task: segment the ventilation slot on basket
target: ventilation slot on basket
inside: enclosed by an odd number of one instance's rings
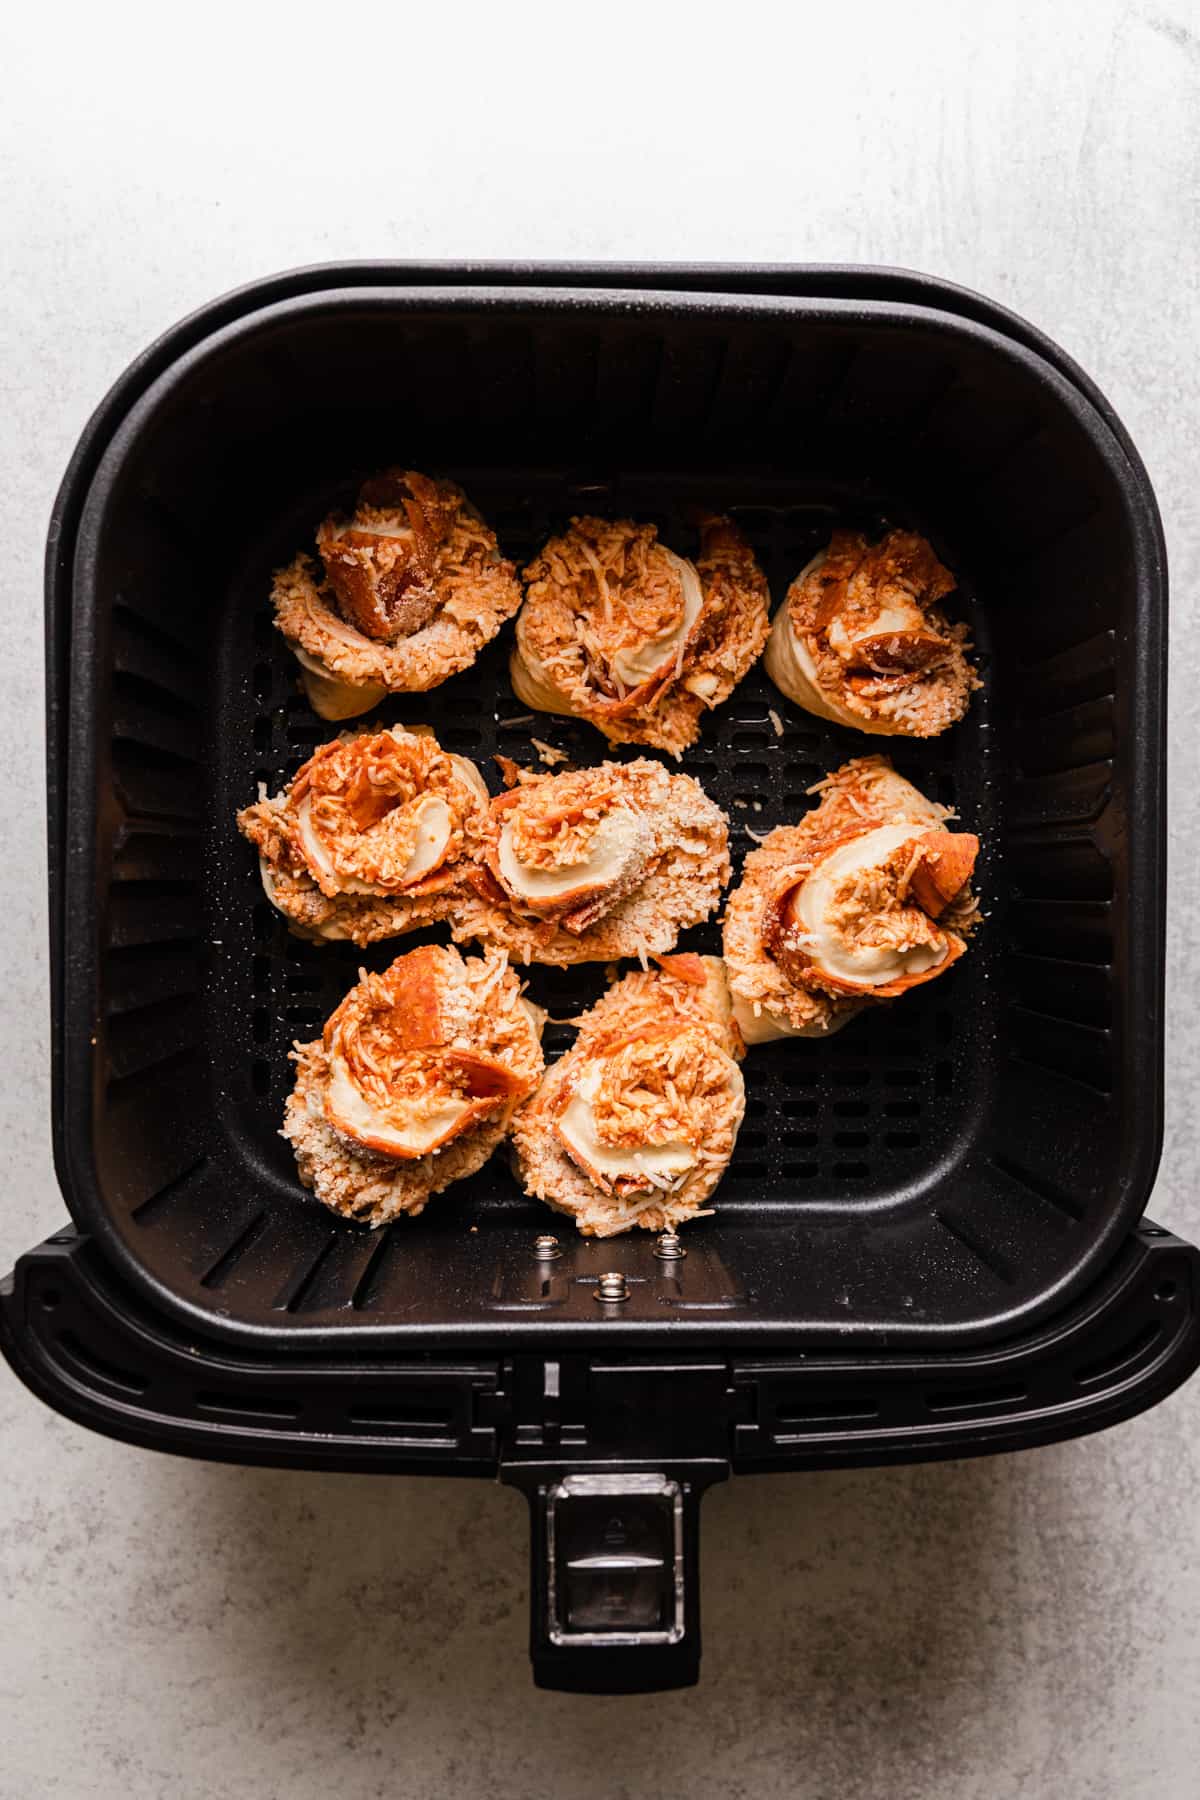
[[[117,718],[126,718],[125,702],[156,715],[176,716],[191,723],[194,734],[199,717],[195,702],[195,672],[188,660],[163,634],[153,632],[144,621],[138,620],[136,632],[130,629],[132,615],[117,608],[114,618],[114,693],[118,698]]]
[[[1004,544],[1008,559],[1034,562],[1055,549],[1072,534],[1080,534],[1096,518],[1100,501],[1083,472],[1064,466],[1058,435],[1044,428],[1016,446],[971,497],[976,528]],[[1069,615],[1074,592],[1071,586],[1060,597],[1060,612]],[[1031,491],[1040,495],[1037,508],[1030,507],[1027,498]],[[1064,628],[1074,637],[1077,630],[1070,624]]]
[[[284,1407],[272,1397],[245,1395],[223,1395],[211,1392],[202,1392],[195,1395],[195,1407],[201,1412],[254,1422],[259,1422],[285,1425],[298,1423],[300,1415],[296,1409]]]
[[[104,962],[110,1018],[122,1017],[174,1000],[182,1000],[194,995],[196,987],[196,963],[189,949],[175,944],[134,943],[106,953]]]
[[[109,947],[120,949],[146,944],[174,941],[193,942],[197,935],[198,920],[195,894],[170,883],[147,883],[115,885],[109,893]]]
[[[428,1311],[431,1299],[429,1265],[422,1257],[413,1257],[413,1221],[405,1219],[372,1234],[359,1227],[353,1237],[362,1259],[357,1280],[352,1282],[352,1270],[326,1301],[323,1284],[319,1292],[322,1303],[343,1308],[348,1304],[356,1315],[405,1318]],[[503,1215],[518,1216],[530,1226],[530,1243],[534,1232],[547,1229],[542,1218],[517,1192],[511,1178],[492,1171],[493,1183],[499,1175],[511,1192],[503,1199],[489,1197]],[[490,1288],[494,1275],[488,1269],[484,1278]],[[490,1307],[490,1298],[480,1302]]]
[[[1153,1321],[1148,1323],[1130,1340],[1116,1350],[1076,1370],[1075,1379],[1081,1388],[1111,1381],[1119,1374],[1127,1374],[1163,1336],[1164,1328],[1161,1322]]]
[[[381,1233],[377,1241],[373,1246],[369,1260],[352,1293],[350,1302],[352,1309],[361,1310],[369,1306],[379,1282],[382,1265],[393,1249],[389,1233]]]
[[[197,766],[198,717],[192,706],[160,688],[156,682],[118,671],[112,677],[114,715],[113,738],[153,751],[182,765]]]
[[[178,1121],[189,1118],[188,1097],[195,1094],[199,1064],[199,1048],[193,1044],[174,1051],[155,1062],[124,1075],[114,1074],[109,1077],[105,1090],[107,1104],[115,1110],[128,1107],[131,1113],[148,1120],[151,1114],[158,1113],[157,1127],[160,1132],[180,1129]]]
[[[444,1434],[449,1431],[454,1421],[454,1412],[448,1407],[420,1406],[407,1400],[401,1413],[394,1406],[358,1407],[347,1414],[347,1420],[353,1426],[395,1433],[419,1434],[436,1432]]]
[[[1016,901],[1009,906],[1006,922],[1009,941],[1017,948],[1040,956],[1056,958],[1066,962],[1110,967],[1113,953],[1111,906],[1107,902],[1049,901]]]
[[[1077,1221],[1083,1217],[1085,1209],[1081,1201],[1045,1178],[1030,1171],[1002,1153],[995,1153],[991,1159],[992,1165],[1028,1194],[1031,1194],[1071,1221]]]
[[[1112,695],[1115,687],[1116,667],[1116,636],[1109,629],[1030,663],[1024,661],[1014,674],[1020,697],[1021,716],[1029,719],[1061,714],[1065,708],[1074,707]]]
[[[120,593],[112,604],[114,666],[155,678],[168,693],[189,692],[194,688],[197,649],[204,634],[204,625],[193,613],[181,608],[162,609],[158,604],[158,596],[148,604],[157,608],[151,614]]]
[[[1085,763],[1076,768],[1030,776],[1020,776],[1013,782],[1010,816],[1014,830],[1025,830],[1034,827],[1044,830],[1091,823],[1098,819],[1112,798],[1113,764],[1106,759],[1096,763]]]
[[[1028,1397],[1026,1388],[1018,1385],[995,1384],[971,1388],[966,1387],[928,1394],[925,1399],[927,1410],[934,1414],[971,1413],[981,1410],[1009,1408],[1022,1404]]]
[[[848,343],[833,349],[830,345],[812,346],[793,342],[789,347],[788,357],[767,414],[760,425],[773,436],[787,440],[823,416],[849,378],[858,349]]]
[[[939,1209],[931,1213],[934,1220],[976,1261],[1002,1282],[1011,1285],[1016,1279],[1015,1271],[1008,1259],[994,1247],[984,1244],[961,1219],[949,1216],[945,1210]]]
[[[869,1390],[847,1389],[828,1399],[807,1399],[780,1403],[776,1409],[776,1418],[780,1425],[823,1427],[840,1423],[852,1424],[874,1420],[880,1416],[880,1408],[876,1396]]]
[[[175,890],[183,894],[194,890],[200,874],[199,836],[195,828],[175,826],[168,830],[160,822],[134,821],[118,833],[113,850],[113,881],[120,884],[153,883],[161,891]]]
[[[561,429],[573,420],[590,417],[597,383],[598,342],[594,336],[576,331],[550,332],[542,334],[534,348],[534,378],[538,415],[548,430]]]
[[[139,743],[116,739],[111,748],[113,778],[117,796],[124,811],[128,816],[194,825],[202,816],[203,792],[198,782],[194,764]]]
[[[1050,715],[1024,720],[1020,727],[1020,747],[1022,774],[1043,775],[1079,770],[1111,757],[1114,747],[1114,701],[1106,696]]]
[[[234,1240],[200,1277],[201,1286],[212,1289],[220,1287],[235,1266],[265,1229],[268,1222],[268,1214],[262,1213],[253,1218],[238,1234]]]
[[[1107,965],[1089,965],[1058,958],[1021,954],[1011,955],[1006,966],[1011,996],[1024,1010],[1097,1029],[1103,1029],[1112,1015],[1112,974]]]
[[[1110,1033],[1015,1006],[1008,1011],[1013,1058],[1106,1097],[1111,1091],[1111,1042]]]
[[[324,1263],[338,1242],[338,1235],[331,1231],[321,1248],[297,1279],[293,1278],[281,1292],[275,1305],[289,1312],[298,1311],[303,1305],[307,1296],[313,1288]]]
[[[141,1223],[162,1210],[168,1203],[185,1195],[197,1182],[202,1180],[207,1168],[208,1158],[202,1155],[198,1157],[179,1173],[148,1195],[131,1209],[133,1217]]]
[[[778,389],[791,353],[783,337],[763,336],[747,342],[725,343],[720,374],[709,406],[706,428],[708,438],[727,446],[733,440],[757,432],[761,415]]]
[[[141,1377],[131,1371],[117,1367],[90,1348],[83,1345],[73,1332],[66,1331],[57,1337],[58,1350],[85,1380],[98,1382],[131,1398],[141,1398],[147,1391],[148,1383]]]
[[[110,1082],[117,1083],[156,1067],[165,1066],[182,1057],[193,1058],[199,1034],[199,1017],[194,997],[186,996],[153,1002],[122,1013],[109,1021],[106,1036]]]
[[[1007,845],[1010,871],[1016,890],[1022,897],[1038,900],[1067,900],[1084,903],[1111,900],[1113,892],[1112,866],[1090,837],[1058,830],[1052,839],[1044,832],[1011,835]]]
[[[717,337],[697,336],[668,343],[661,358],[652,411],[652,430],[666,438],[683,439],[702,432],[720,381],[725,352],[724,342]]]

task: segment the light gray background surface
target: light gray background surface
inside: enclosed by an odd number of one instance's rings
[[[1186,1235],[1199,1234],[1196,992],[1200,812],[1199,643],[1200,8],[1186,0],[1026,0],[997,7],[909,2],[903,5],[545,8],[333,8],[25,6],[0,32],[0,443],[4,986],[2,1261],[5,1266],[62,1220],[49,1154],[43,849],[40,558],[51,495],[88,412],[130,358],[178,316],[233,285],[282,267],[351,256],[843,260],[906,265],[948,276],[1006,301],[1062,342],[1107,389],[1143,451],[1162,504],[1173,568],[1169,1134],[1153,1212]],[[705,1683],[691,1695],[606,1701],[535,1693],[527,1671],[525,1506],[486,1485],[259,1472],[175,1461],[94,1438],[43,1409],[0,1367],[0,1794],[4,1800],[371,1796],[829,1796],[829,1800],[1186,1799],[1200,1786],[1200,1382],[1113,1434],[1019,1457],[901,1471],[742,1480],[705,1502]]]

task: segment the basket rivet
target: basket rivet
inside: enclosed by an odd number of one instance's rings
[[[664,1261],[680,1260],[688,1254],[677,1233],[673,1231],[665,1231],[659,1235],[655,1248],[654,1253],[657,1258]]]
[[[629,1288],[625,1277],[621,1272],[611,1271],[600,1274],[594,1296],[597,1301],[608,1303],[617,1303],[626,1301],[629,1297]]]
[[[542,1234],[535,1239],[534,1252],[539,1259],[553,1259],[561,1256],[562,1252],[557,1237],[552,1234]]]

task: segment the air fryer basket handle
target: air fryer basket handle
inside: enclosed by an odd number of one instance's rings
[[[653,1692],[695,1684],[699,1674],[698,1513],[703,1488],[727,1472],[721,1467],[703,1465],[674,1470],[597,1470],[557,1473],[522,1470],[516,1480],[526,1493],[531,1513],[531,1654],[535,1683],[543,1688],[596,1693]]]

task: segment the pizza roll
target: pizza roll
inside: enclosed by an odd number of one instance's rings
[[[442,918],[479,842],[489,797],[477,768],[464,758],[442,751],[428,727],[410,731],[398,726],[378,732],[348,733],[320,747],[281,793],[247,808],[238,815],[239,829],[258,848],[264,890],[299,935],[365,944],[413,930]]]
[[[979,915],[969,884],[980,844],[975,835],[947,830],[948,809],[928,800],[880,755],[851,761],[819,785],[820,803],[796,825],[776,828],[745,860],[741,882],[728,901],[724,926],[724,954],[736,1018],[747,1045],[787,1036],[824,1036],[866,1005],[892,999],[945,973],[964,952]]]
[[[457,902],[449,918],[457,941],[477,941],[502,947],[517,961],[559,965],[647,955],[672,948],[682,930],[709,917],[730,875],[727,819],[693,779],[645,759],[553,774],[520,771],[506,759],[500,759],[510,789],[491,802],[482,831],[480,860],[470,873],[471,892]]]
[[[563,535],[550,540],[526,570],[527,594],[517,622],[517,643],[509,666],[513,688],[523,703],[534,709],[588,719],[612,744],[646,744],[678,755],[698,738],[701,715],[724,702],[763,650],[769,628],[767,583],[747,543],[731,520],[708,516],[701,525],[699,553],[693,563],[660,542],[654,525],[576,517]]]
[[[502,558],[494,535],[457,486],[410,471],[390,470],[364,484],[352,517],[329,516],[319,527],[316,542],[321,566],[303,554],[275,575],[272,597],[276,624],[297,657],[310,702],[319,716],[336,721],[368,711],[390,692],[427,691],[469,666],[521,603],[514,565]]]
[[[812,559],[795,579],[774,619],[763,664],[772,681],[790,699],[810,713],[869,733],[922,737],[938,735],[965,715],[972,691],[982,685],[967,657],[968,627],[950,623],[939,604],[957,585],[923,537],[894,529],[875,545],[855,531],[835,531],[829,546]]]
[[[730,1162],[744,1110],[744,1090],[738,1059],[743,1053],[719,959],[688,954],[661,958],[659,969],[626,975],[580,1018],[574,1046],[546,1072],[534,1096],[520,1108],[513,1125],[513,1154],[518,1175],[529,1193],[574,1218],[583,1235],[608,1237],[635,1227],[661,1231],[701,1215]]]
[[[521,984],[501,952],[467,960],[451,947],[424,946],[396,959],[382,975],[364,973],[328,1020],[321,1038],[295,1048],[296,1084],[286,1106],[283,1135],[293,1146],[301,1181],[331,1210],[379,1226],[402,1214],[420,1214],[432,1195],[479,1170],[506,1134],[515,1107],[535,1088],[543,1068],[540,1011],[522,998]]]

